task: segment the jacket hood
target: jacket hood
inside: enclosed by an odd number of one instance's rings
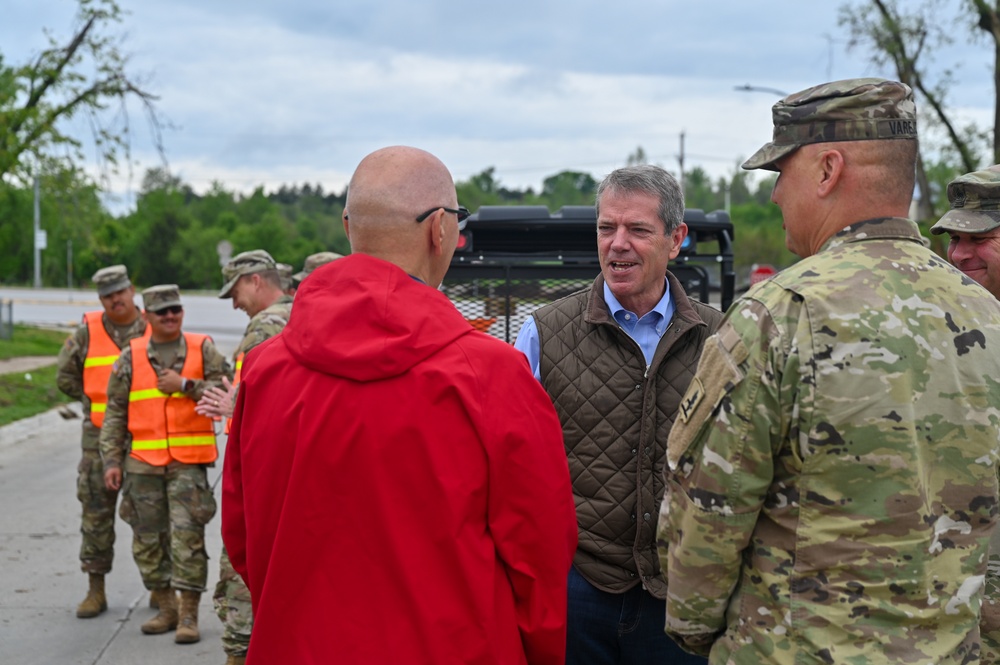
[[[312,370],[357,381],[375,381],[400,375],[473,329],[444,294],[411,277],[396,265],[368,255],[354,254],[318,268],[304,281],[295,296],[290,319],[281,336],[295,360]]]

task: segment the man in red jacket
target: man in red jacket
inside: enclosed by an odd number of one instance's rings
[[[473,329],[439,290],[468,212],[458,207],[452,178],[438,158],[415,148],[390,146],[363,159],[351,180],[344,220],[354,254],[318,268],[300,288],[285,332],[255,348],[246,358],[226,456],[223,487],[223,536],[233,564],[250,588],[255,619],[247,663],[511,663],[563,663],[565,651],[566,581],[577,540],[576,520],[560,424],[549,399],[517,350]]]

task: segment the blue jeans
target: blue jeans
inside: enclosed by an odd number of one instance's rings
[[[584,579],[574,567],[570,571],[568,581],[568,620],[566,665],[654,664],[659,665],[706,665],[706,659],[686,653],[664,633],[665,601],[656,599],[639,584],[621,595],[609,593],[596,588]]]

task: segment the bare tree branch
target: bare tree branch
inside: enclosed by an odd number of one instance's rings
[[[51,46],[38,55],[31,64],[20,67],[7,67],[0,58],[0,177],[24,178],[27,172],[22,157],[28,153],[40,160],[54,146],[61,144],[80,149],[83,138],[66,134],[62,122],[81,112],[91,114],[91,139],[100,152],[100,162],[114,167],[119,151],[129,158],[131,136],[129,124],[116,129],[105,114],[108,104],[117,101],[124,110],[129,99],[138,100],[142,105],[154,135],[154,145],[165,162],[160,121],[155,105],[158,98],[138,84],[126,70],[127,58],[118,49],[116,41],[109,32],[110,25],[119,21],[121,12],[115,0],[78,0],[78,27],[62,47],[50,36]]]

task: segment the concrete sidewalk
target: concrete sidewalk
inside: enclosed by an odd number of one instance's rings
[[[114,571],[106,578],[109,610],[95,619],[77,619],[74,610],[86,593],[87,579],[78,566],[80,506],[76,498],[76,468],[80,458],[80,419],[64,420],[53,411],[0,428],[0,557],[0,663],[6,665],[124,665],[223,664],[225,660],[220,641],[221,625],[212,608],[211,594],[218,576],[218,556],[221,550],[219,513],[206,528],[206,544],[210,557],[208,591],[202,598],[199,620],[202,640],[195,645],[176,645],[172,634],[144,636],[138,626],[155,614],[130,553],[131,527],[118,519]],[[215,468],[208,471],[213,484],[221,471],[221,457]],[[220,454],[224,449],[225,435],[219,437]]]

